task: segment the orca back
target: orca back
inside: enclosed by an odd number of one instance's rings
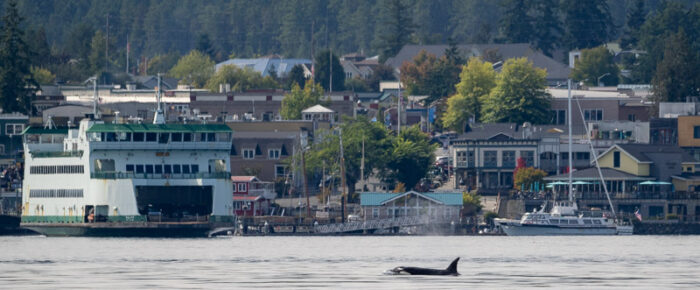
[[[451,263],[446,269],[447,272],[454,275],[458,275],[457,268],[458,262],[460,258],[458,256],[456,259],[451,262]]]

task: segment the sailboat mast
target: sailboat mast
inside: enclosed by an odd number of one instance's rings
[[[573,163],[572,159],[573,155],[572,144],[572,97],[571,92],[572,80],[568,78],[567,82],[568,90],[568,114],[567,118],[568,124],[568,187],[569,201],[572,202],[573,200],[573,185],[572,187],[573,182],[572,173]]]
[[[341,181],[342,195],[342,215],[343,213],[342,221],[345,222],[346,212],[346,206],[347,202],[345,173],[344,158],[344,153],[342,139],[342,128],[339,128],[339,140],[340,162]]]

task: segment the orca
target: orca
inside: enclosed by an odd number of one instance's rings
[[[391,274],[398,275],[402,274],[413,275],[450,275],[454,276],[461,275],[457,271],[458,262],[460,258],[459,257],[454,260],[451,263],[446,269],[435,269],[415,267],[407,267],[403,266],[397,267],[388,271],[390,275]]]

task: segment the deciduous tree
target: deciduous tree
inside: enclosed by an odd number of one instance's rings
[[[180,58],[175,66],[171,69],[169,74],[177,78],[181,79],[181,83],[187,84],[199,88],[203,87],[209,79],[214,74],[214,63],[210,58],[210,57],[196,50],[192,50],[190,53]]]
[[[495,86],[496,74],[491,63],[482,61],[478,58],[471,58],[465,67],[464,66],[460,75],[461,80],[456,86],[457,93],[449,98],[447,102],[447,111],[443,118],[443,125],[458,132],[463,132],[466,123],[471,117],[477,122],[481,116],[481,106],[485,99],[490,93]]]
[[[527,168],[522,168],[518,170],[514,173],[514,185],[516,189],[523,188],[528,189],[537,182],[542,182],[543,178],[547,176],[546,172],[540,169],[536,169],[533,167],[525,167]]]
[[[275,80],[270,76],[262,77],[261,74],[255,71],[251,68],[240,68],[234,65],[225,65],[220,67],[218,71],[207,81],[206,88],[213,92],[218,92],[220,84],[229,84],[232,91],[239,92],[252,89],[274,89],[279,86]]]
[[[309,79],[302,90],[299,86],[295,84],[289,93],[285,95],[282,101],[280,111],[281,117],[286,120],[300,120],[302,116],[301,115],[302,110],[321,103],[321,99],[323,94],[323,89],[320,85],[313,82],[314,81]]]
[[[435,157],[436,144],[430,144],[428,135],[422,132],[417,126],[413,126],[401,131],[400,136],[396,137],[393,141],[387,166],[390,171],[392,176],[397,180],[405,184],[407,189],[413,189],[418,182],[426,175]]]
[[[618,84],[619,80],[619,69],[614,61],[614,55],[604,46],[599,46],[594,48],[582,50],[581,57],[576,61],[575,66],[571,73],[571,78],[577,81],[582,81],[586,84],[592,86],[597,86],[599,77],[601,83],[610,86],[614,86]]]

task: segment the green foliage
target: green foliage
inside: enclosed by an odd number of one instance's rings
[[[375,66],[372,73],[366,82],[371,91],[379,91],[379,85],[381,81],[387,81],[396,80],[393,69],[392,67],[382,64]]]
[[[548,120],[551,96],[545,91],[546,83],[545,77],[546,75],[546,70],[533,67],[532,63],[525,58],[508,59],[504,64],[501,71],[496,80],[496,86],[491,92],[483,105],[482,121],[487,122],[513,122],[519,124],[526,122],[538,123],[542,123]]]
[[[644,23],[646,14],[645,13],[644,0],[635,0],[634,5],[627,15],[627,19],[626,23],[621,40],[621,48],[629,48],[636,47],[638,43],[640,29]]]
[[[613,25],[608,6],[605,0],[591,0],[587,1],[571,0],[565,0],[561,2],[565,15],[564,25],[566,29],[564,40],[568,49],[582,49],[594,47],[604,44],[611,38],[612,34]]]
[[[368,85],[365,80],[359,77],[354,77],[356,78],[350,78],[345,80],[345,85],[346,89],[351,90],[355,92],[369,92],[371,91]]]
[[[475,193],[463,192],[463,209],[464,207],[463,214],[466,216],[474,216],[481,211],[482,207],[481,200],[481,196]]]
[[[491,63],[483,61],[477,58],[471,58],[465,67],[464,66],[460,75],[461,80],[456,86],[457,93],[448,99],[447,104],[447,111],[443,118],[443,125],[446,127],[461,133],[464,129],[466,122],[473,117],[475,121],[479,120],[481,116],[481,105],[495,86],[496,74]]]
[[[526,168],[521,168],[517,170],[514,174],[514,184],[515,188],[522,188],[520,187],[528,188],[536,182],[542,182],[543,178],[547,176],[547,174],[545,171],[531,167],[524,167]]]
[[[90,66],[90,70],[93,74],[97,74],[103,70],[107,64],[106,55],[105,56],[106,42],[105,35],[99,30],[95,32],[95,33],[90,43],[90,53],[88,59]]]
[[[530,9],[529,4],[532,2],[525,0],[504,0],[500,2],[503,9],[503,11],[500,23],[501,32],[505,41],[512,43],[527,43],[530,41],[533,29],[533,20],[528,13]]]
[[[330,75],[330,69],[329,60],[332,64],[332,91],[341,91],[345,90],[344,82],[345,80],[345,73],[337,56],[328,50],[326,50],[318,53],[315,58],[314,81],[321,85],[327,92],[330,87],[329,77]]]
[[[177,63],[180,57],[178,53],[171,52],[170,53],[157,55],[148,60],[148,64],[147,73],[149,75],[155,75],[159,73],[166,73],[170,71]]]
[[[561,36],[564,32],[560,19],[559,10],[557,7],[557,0],[535,0],[532,6],[533,20],[534,21],[533,34],[534,40],[530,42],[546,55],[551,56],[555,48],[562,46],[561,41]]]
[[[666,42],[663,58],[657,67],[656,74],[652,80],[653,96],[654,101],[657,105],[661,102],[685,102],[685,97],[692,96],[697,96],[700,89],[700,76],[697,72],[700,62],[700,55],[690,47],[690,41],[682,28],[679,32],[669,37]]]
[[[209,56],[203,54],[196,50],[192,50],[190,53],[180,58],[175,66],[171,69],[169,74],[176,78],[180,78],[182,83],[194,86],[194,87],[201,88],[205,85],[214,72],[214,63]]]
[[[429,53],[424,50],[415,56],[412,62],[404,62],[400,68],[401,74],[401,81],[405,86],[408,94],[415,95],[427,95],[426,103],[430,104],[444,97],[454,94],[455,90],[455,85],[459,80],[459,73],[461,69],[461,64],[454,63],[444,56],[438,59],[435,55]]]
[[[303,90],[296,84],[294,84],[290,92],[285,95],[281,103],[280,113],[282,118],[286,120],[301,120],[301,112],[305,109],[318,104],[321,104],[321,100],[323,92],[323,88],[318,84],[314,83],[313,80],[308,80]]]
[[[48,84],[53,84],[53,83],[55,79],[55,75],[53,74],[47,69],[35,67],[31,67],[30,70],[33,78],[37,83],[41,85]]]
[[[40,29],[34,30],[27,30],[27,44],[29,48],[32,53],[32,62],[34,66],[44,67],[50,62],[51,58],[51,51],[47,41],[46,33],[43,27],[38,28]]]
[[[425,177],[435,157],[436,144],[430,144],[429,136],[421,131],[418,126],[413,126],[401,131],[400,136],[394,139],[390,151],[390,156],[388,160],[387,167],[391,172],[391,176],[400,182],[404,183],[407,189],[413,189],[420,179]]]
[[[293,67],[292,68],[286,77],[287,79],[287,83],[286,88],[291,89],[295,84],[299,86],[299,87],[303,89],[305,85],[306,81],[306,77],[304,75],[304,70],[302,66],[298,64]]]
[[[377,32],[375,42],[375,46],[380,52],[380,61],[383,62],[388,58],[396,55],[404,45],[409,43],[413,32],[415,28],[411,18],[408,5],[402,0],[382,0],[381,5],[380,21],[377,26]]]
[[[32,76],[30,69],[31,59],[30,61],[31,53],[28,46],[24,41],[24,32],[21,28],[23,19],[18,13],[17,8],[17,3],[13,0],[6,2],[5,12],[1,19],[0,44],[0,102],[2,106],[3,112],[8,113],[15,112],[30,113],[30,96],[33,95],[37,86]]]
[[[196,50],[199,51],[213,59],[215,56],[215,51],[213,47],[212,43],[207,33],[204,33],[199,35],[197,42]]]
[[[485,212],[483,216],[484,220],[487,224],[492,224],[494,220],[495,219],[499,217],[497,213],[496,212],[488,211],[486,212]]]
[[[599,46],[594,48],[581,50],[581,58],[575,62],[575,67],[571,73],[571,79],[578,81],[582,81],[586,84],[592,86],[597,86],[599,77],[603,76],[599,81],[607,86],[616,86],[619,81],[619,69],[614,61],[614,55],[604,46]]]
[[[231,90],[235,92],[239,92],[252,89],[274,89],[279,86],[275,80],[270,76],[262,77],[261,74],[255,71],[251,68],[246,68],[242,69],[234,65],[225,65],[220,67],[218,71],[207,81],[206,86],[207,89],[213,92],[218,92],[220,84],[228,84],[231,86]]]

